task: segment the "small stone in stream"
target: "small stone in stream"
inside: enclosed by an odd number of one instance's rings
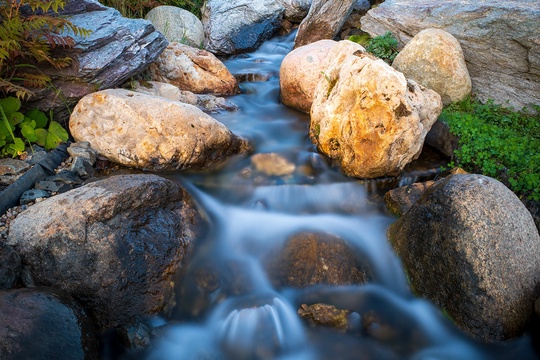
[[[81,185],[83,182],[77,174],[67,170],[62,170],[57,174],[46,178],[45,180],[50,181],[59,181],[64,183],[69,184]]]
[[[246,82],[265,82],[269,80],[273,74],[269,73],[238,73],[240,74],[235,74],[234,76],[239,83]]]
[[[73,161],[71,166],[70,171],[76,173],[80,176],[84,178],[92,177],[94,175],[95,171],[92,164],[91,160],[85,157],[81,156],[76,156]]]
[[[255,167],[256,170],[269,176],[283,176],[292,174],[295,170],[295,165],[282,156],[276,153],[262,153],[254,155],[251,159],[251,162]]]
[[[144,349],[150,345],[151,339],[152,325],[142,322],[128,327],[121,327],[118,331],[121,340],[127,348],[132,349]]]
[[[32,190],[28,190],[23,193],[20,199],[20,203],[21,205],[31,203],[29,202],[35,201],[37,202],[39,198],[46,198],[50,197],[50,193],[44,190],[38,189],[30,189]]]
[[[325,304],[314,304],[312,305],[302,304],[298,312],[301,317],[309,321],[312,326],[324,326],[342,330],[346,330],[348,327],[348,316],[351,311],[338,309],[334,306]]]
[[[27,162],[16,159],[6,158],[0,160],[0,176],[7,175],[13,175],[20,174],[26,170],[31,166]]]

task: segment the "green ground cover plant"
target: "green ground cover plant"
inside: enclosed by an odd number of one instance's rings
[[[201,17],[201,9],[205,1],[206,0],[99,0],[103,5],[115,8],[125,17],[134,18],[144,18],[149,11],[155,7],[165,5],[180,7],[194,14],[199,18]]]
[[[504,183],[519,196],[531,200],[540,201],[540,106],[535,107],[536,114],[526,109],[518,112],[495,104],[490,100],[484,104],[471,97],[443,109],[440,118],[443,122],[449,125],[451,132],[460,137],[459,149],[455,151],[455,158],[450,166],[458,165],[469,171],[486,175],[497,179]]]
[[[7,156],[15,157],[24,153],[27,145],[31,147],[34,143],[44,147],[47,151],[55,148],[60,144],[67,141],[69,136],[67,132],[58,122],[48,119],[46,115],[42,111],[35,109],[24,114],[20,112],[21,101],[17,98],[11,96],[6,98],[0,99],[0,156],[4,157]]]
[[[391,32],[387,31],[385,34],[371,38],[370,38],[368,34],[354,35],[349,37],[348,40],[355,42],[365,47],[366,51],[381,59],[390,64],[393,62],[398,53],[397,46],[398,48],[398,43],[396,39]]]

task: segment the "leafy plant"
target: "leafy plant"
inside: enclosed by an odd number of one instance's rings
[[[25,142],[30,145],[34,143],[44,147],[47,150],[55,149],[59,144],[68,140],[69,136],[66,130],[56,121],[50,121],[42,111],[35,109],[23,114],[19,112],[21,104],[20,100],[15,97],[7,97],[0,100],[0,156],[10,156],[15,157],[24,153],[26,147]]]
[[[155,7],[162,5],[167,5],[179,7],[191,12],[199,18],[201,17],[201,9],[204,3],[204,0],[101,0],[103,5],[116,8],[123,16],[133,18],[144,18],[149,11]]]
[[[497,105],[490,101],[483,104],[471,97],[458,103],[452,104],[443,110],[440,119],[449,125],[451,132],[460,137],[459,149],[455,151],[455,163],[469,171],[478,172],[498,179],[519,195],[536,201],[540,200],[540,107],[536,107],[536,114],[525,109],[519,112]]]
[[[348,40],[356,42],[363,46],[365,46],[366,50],[378,58],[382,59],[388,63],[392,63],[398,53],[397,46],[398,48],[398,43],[394,36],[388,30],[384,35],[373,37],[375,38],[369,38],[369,36],[363,35],[354,35],[348,38]]]
[[[69,20],[55,15],[59,9],[65,6],[66,0],[5,0],[0,2],[0,17],[2,21],[0,25],[0,90],[4,95],[13,94],[20,99],[27,99],[34,94],[31,88],[42,88],[50,83],[50,77],[39,70],[36,65],[44,63],[58,69],[69,66],[72,60],[69,56],[53,55],[52,50],[59,48],[63,49],[73,47],[75,42],[67,33],[86,36],[90,32],[74,25]]]

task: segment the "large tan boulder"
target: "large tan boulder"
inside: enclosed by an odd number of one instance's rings
[[[313,99],[313,94],[319,80],[324,77],[324,71],[328,64],[327,57],[328,53],[338,42],[331,40],[321,40],[292,50],[284,59],[280,68],[280,77],[281,99],[284,104],[304,112],[309,113]]]
[[[325,73],[325,78],[318,83],[311,111],[310,138],[317,146],[319,150],[341,165],[342,170],[345,174],[362,178],[372,178],[389,175],[393,176],[398,175],[407,164],[418,156],[421,151],[425,137],[441,111],[442,103],[439,95],[435,92],[419,85],[380,60],[365,52],[361,46],[349,41],[341,41],[329,52],[330,63]]]
[[[152,63],[148,70],[152,79],[156,81],[169,83],[174,85],[181,89],[197,93],[209,93],[217,95],[230,95],[238,93],[238,86],[237,81],[221,61],[210,52],[174,42],[167,47],[154,63]]]
[[[437,92],[441,97],[444,105],[463,100],[471,93],[471,81],[460,44],[454,36],[444,30],[434,29],[427,29],[418,33],[403,49],[396,57],[392,65],[397,70],[401,72],[408,78],[415,80],[420,84]]]
[[[77,141],[88,141],[97,152],[112,161],[126,166],[151,170],[165,170],[195,168],[207,168],[222,162],[227,156],[245,153],[250,150],[247,140],[235,135],[219,122],[192,105],[122,89],[113,89],[93,93],[83,98],[76,106],[71,116],[69,125],[71,133]]]

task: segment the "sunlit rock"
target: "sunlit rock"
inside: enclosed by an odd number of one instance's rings
[[[155,7],[149,11],[145,18],[150,21],[151,21],[155,28],[163,34],[169,42],[177,42],[195,47],[201,47],[204,41],[204,33],[201,21],[192,13],[179,7],[166,5]]]
[[[361,20],[361,28],[372,36],[383,35],[387,30],[394,34],[402,46],[409,42],[412,37],[424,29],[435,28],[443,30],[453,35],[459,42],[462,48],[472,82],[472,91],[483,100],[490,98],[504,105],[508,104],[518,109],[527,106],[540,104],[540,43],[537,38],[540,31],[540,2],[532,0],[474,1],[462,2],[438,0],[386,0],[377,7],[370,10]]]
[[[82,360],[99,358],[98,341],[92,322],[83,309],[72,298],[61,292],[51,288],[41,287],[39,288],[23,288],[0,291],[0,357],[5,360],[28,359],[40,360],[57,359],[65,359]]]
[[[283,5],[276,1],[270,0],[209,0],[204,4],[202,19],[205,35],[205,41],[204,48],[216,54],[234,54],[254,50],[273,35],[279,27],[285,11]]]
[[[239,92],[237,81],[221,61],[210,52],[174,42],[169,45],[149,68],[148,71],[152,79],[156,81],[169,83],[174,85],[181,89],[197,93],[209,93],[217,95],[232,95]]]
[[[283,248],[269,256],[266,267],[273,284],[278,287],[305,287],[320,284],[338,285],[355,284],[360,284],[369,280],[370,275],[363,265],[359,263],[351,248],[342,240],[334,236],[320,233],[300,233],[289,238]]]
[[[338,43],[332,40],[321,40],[310,44],[297,48],[292,51],[284,58],[280,68],[280,79],[281,101],[286,105],[304,112],[309,113],[312,103],[315,89],[319,80],[325,77],[324,72],[328,64],[327,54]]]
[[[114,162],[127,166],[145,169],[158,170],[196,168],[208,168],[223,162],[228,156],[246,153],[251,149],[246,139],[236,136],[223,125],[194,106],[162,98],[121,89],[112,89],[91,94],[81,100],[75,108],[70,119],[70,132],[77,141],[88,141],[99,154]]]
[[[406,77],[414,80],[424,86],[437,92],[441,96],[444,106],[462,100],[471,94],[471,82],[461,47],[455,37],[445,31],[437,29],[427,29],[418,33],[401,51],[396,57],[392,65],[395,69],[403,73]]]
[[[476,336],[489,341],[512,338],[522,334],[534,314],[534,303],[540,293],[540,237],[530,214],[515,194],[498,181],[481,175],[453,175],[432,185],[419,200],[398,220],[389,228],[389,238],[402,260],[415,292],[433,301],[447,312],[458,326]]]
[[[142,317],[169,311],[166,307],[174,304],[174,286],[176,272],[182,265],[186,249],[198,235],[200,218],[189,195],[175,183],[155,175],[125,175],[107,178],[56,196],[35,205],[19,215],[11,224],[8,242],[20,255],[23,262],[23,280],[27,286],[46,285],[61,289],[75,297],[95,319],[100,329],[132,324]]]
[[[397,176],[407,164],[419,156],[426,135],[441,112],[442,104],[438,94],[417,84],[382,61],[365,52],[360,45],[345,40],[338,43],[329,53],[330,63],[315,91],[311,112],[310,137],[320,151],[341,165],[341,169],[345,174],[362,178],[373,178],[388,175]]]

